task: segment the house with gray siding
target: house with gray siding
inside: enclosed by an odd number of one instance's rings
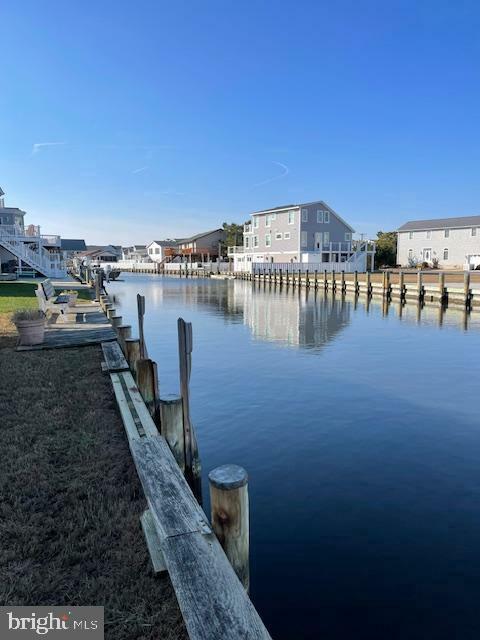
[[[255,212],[251,214],[251,221],[244,226],[244,247],[231,248],[229,253],[234,259],[234,271],[250,271],[253,264],[294,264],[299,263],[312,265],[312,269],[333,268],[332,265],[344,265],[344,270],[366,270],[367,247],[364,242],[362,252],[352,237],[355,230],[342,217],[322,200],[313,202],[298,204],[291,204]]]
[[[480,265],[480,216],[446,218],[410,221],[401,226],[398,230],[397,251],[397,263],[402,266],[415,266],[424,262],[446,269],[470,269]]]

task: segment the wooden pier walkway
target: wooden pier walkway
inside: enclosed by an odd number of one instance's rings
[[[82,303],[67,310],[65,320],[59,316],[56,316],[56,321],[47,325],[45,332],[45,339],[42,344],[31,346],[17,346],[18,351],[51,349],[55,348],[78,347],[116,340],[117,336],[98,303],[82,301]]]

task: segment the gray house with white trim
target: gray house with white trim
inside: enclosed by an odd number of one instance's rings
[[[465,269],[474,268],[480,263],[480,216],[461,217],[410,221],[398,228],[397,253],[397,263],[402,266],[413,266],[425,262],[431,265],[437,262],[439,267],[448,269],[459,268]]]
[[[299,263],[310,264],[319,269],[345,265],[345,270],[353,270],[364,271],[365,267],[367,248],[364,246],[360,257],[359,246],[351,240],[355,230],[340,215],[322,200],[299,204],[291,204],[255,212],[251,214],[251,221],[244,226],[244,247],[231,248],[228,255],[234,255],[234,271],[249,271],[252,264],[270,263]]]

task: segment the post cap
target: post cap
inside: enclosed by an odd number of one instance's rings
[[[239,488],[246,485],[248,481],[248,475],[246,471],[243,467],[233,464],[227,464],[216,468],[209,473],[209,479],[211,484],[218,489],[227,490],[231,490]]]
[[[178,394],[174,394],[170,393],[170,394],[161,395],[160,398],[160,402],[163,404],[174,404],[179,402],[182,398]]]

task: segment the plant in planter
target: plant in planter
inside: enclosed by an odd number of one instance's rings
[[[72,290],[67,290],[62,292],[63,295],[68,295],[69,297],[69,302],[67,306],[72,307],[76,305],[78,295],[78,291]]]
[[[44,341],[44,337],[46,317],[44,312],[40,310],[30,310],[19,310],[14,313],[12,319],[16,327],[19,334],[19,345],[33,345],[40,344]]]

